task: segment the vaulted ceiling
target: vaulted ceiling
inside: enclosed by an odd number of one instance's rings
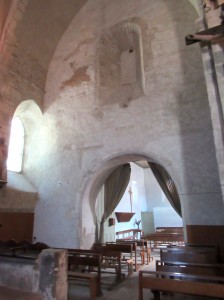
[[[73,18],[81,8],[88,0],[31,0],[27,1],[15,0],[12,1],[8,0],[2,0],[0,3],[0,8],[1,12],[0,17],[0,28],[2,32],[5,28],[6,34],[9,30],[10,26],[15,28],[13,34],[16,41],[22,49],[25,49],[27,53],[32,53],[32,56],[37,59],[42,68],[47,69],[58,42]],[[26,7],[24,10],[23,15],[20,15],[21,11],[21,5],[27,2]],[[11,2],[11,8],[8,6]],[[16,20],[16,26],[14,25]]]
[[[88,0],[24,0],[26,1],[18,0],[0,0],[0,32],[2,31],[8,16],[11,13],[11,19],[8,18],[11,23],[15,17],[17,23],[15,29],[16,40],[19,41],[19,45],[38,60],[39,64],[45,69],[47,68],[51,59],[57,44],[61,37],[73,18]],[[13,14],[12,10],[17,8],[20,13],[20,3],[22,4],[27,3],[24,12],[22,16],[17,17],[18,12]],[[196,7],[197,7],[197,0],[188,0]],[[11,6],[11,11],[10,10],[10,4]]]
[[[19,39],[20,44],[26,46],[26,50],[31,53],[37,58],[41,66],[46,68],[50,61],[57,44],[61,37],[64,32],[70,23],[72,19],[80,9],[87,1],[87,0],[40,0],[30,0],[27,6],[24,16],[17,29],[17,35]]]

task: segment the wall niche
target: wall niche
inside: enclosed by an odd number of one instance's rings
[[[117,103],[119,103],[121,107],[127,107],[129,102],[144,95],[144,90],[145,84],[144,73],[142,39],[140,26],[134,23],[125,21],[113,27],[103,34],[98,45],[98,61],[99,81],[98,85],[99,91],[99,99],[100,105],[107,105]]]

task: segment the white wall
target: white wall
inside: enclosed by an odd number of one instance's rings
[[[96,181],[106,168],[120,164],[120,158],[130,155],[140,155],[159,163],[165,167],[177,185],[184,206],[183,213],[185,224],[223,224],[223,203],[215,153],[214,142],[200,50],[200,47],[186,47],[183,36],[194,31],[194,21],[197,15],[189,1],[161,0],[153,1],[137,0],[107,1],[97,0],[87,2],[73,20],[60,41],[56,50],[49,69],[44,100],[44,111],[43,142],[46,148],[42,165],[34,163],[34,169],[43,175],[36,178],[40,200],[38,201],[35,213],[35,235],[38,240],[45,242],[51,246],[84,247],[91,245],[95,235],[94,217],[91,205],[96,199],[97,195],[91,199],[89,195],[94,195],[92,186],[97,189]],[[145,83],[144,94],[133,99],[119,97],[119,88],[111,98],[111,103],[105,103],[99,97],[99,84],[103,85],[104,74],[100,75],[103,82],[99,83],[99,65],[104,63],[104,59],[112,49],[108,48],[108,44],[102,37],[105,33],[109,33],[121,22],[135,22],[140,27],[143,50]],[[134,197],[142,197],[136,192],[133,184],[134,194],[133,210],[136,209]],[[99,42],[102,50],[100,60],[98,56]],[[115,79],[112,71],[110,79]],[[117,59],[115,67],[119,68]],[[130,211],[129,204],[126,210]]]
[[[153,208],[157,206],[161,207],[169,205],[167,200],[158,183],[150,168],[146,168],[148,169],[144,169],[145,182],[145,186],[147,201],[147,210],[149,211],[153,211]]]
[[[175,211],[172,207],[154,207],[153,210],[154,220],[154,224],[155,228],[158,227],[181,227],[183,226],[183,222],[182,219]]]
[[[159,227],[179,227],[183,226],[182,219],[171,206],[169,202],[161,189],[150,168],[144,169],[133,163],[131,163],[131,175],[130,182],[125,192],[123,197],[118,205],[115,210],[115,212],[131,212],[130,201],[130,196],[128,192],[130,185],[133,192],[132,197],[133,207],[132,211],[136,213],[129,222],[124,222],[118,223],[116,219],[115,231],[120,231],[128,229],[137,228],[134,224],[135,220],[141,220],[141,212],[145,212],[148,211],[153,212],[154,220],[154,228]],[[142,228],[142,223],[140,223],[140,228]]]
[[[105,223],[104,230],[104,242],[108,241],[112,241],[116,238],[114,237],[115,232],[124,230],[128,229],[137,228],[137,225],[134,224],[135,220],[141,220],[142,216],[142,212],[150,211],[153,212],[154,222],[154,228],[159,227],[167,227],[171,226],[176,227],[183,226],[182,220],[172,207],[162,191],[150,168],[144,169],[133,163],[131,163],[131,172],[130,181],[124,194],[120,202],[116,208],[115,207],[115,212],[131,212],[130,197],[129,190],[131,186],[133,194],[132,195],[132,212],[135,212],[135,214],[129,222],[118,222],[116,218],[114,213],[109,217],[115,217],[116,226],[108,227],[108,219]],[[99,220],[101,218],[103,211],[103,195],[102,189],[98,196],[96,204],[96,211]],[[142,230],[142,221],[139,226]]]
[[[148,211],[153,212],[154,218],[154,224],[155,228],[158,227],[167,227],[172,226],[174,227],[183,226],[183,222],[182,220],[176,212],[171,206],[165,195],[159,185],[157,181],[150,168],[146,168],[148,169],[144,169],[145,181],[145,187],[147,199],[147,207]]]

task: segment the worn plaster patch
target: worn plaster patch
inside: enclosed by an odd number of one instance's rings
[[[88,66],[84,66],[75,70],[74,75],[69,79],[63,82],[62,81],[61,89],[63,89],[67,87],[73,87],[78,86],[84,82],[86,82],[90,81],[90,77],[88,73],[87,72]]]
[[[62,60],[65,61],[66,61],[80,52],[82,47],[87,45],[91,43],[91,42],[95,40],[95,36],[92,37],[88,38],[87,38],[80,42],[80,44],[71,52]]]

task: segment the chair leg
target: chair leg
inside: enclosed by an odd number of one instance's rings
[[[91,299],[97,298],[96,297],[99,291],[98,284],[97,280],[93,279],[91,279],[90,282],[90,289]]]

